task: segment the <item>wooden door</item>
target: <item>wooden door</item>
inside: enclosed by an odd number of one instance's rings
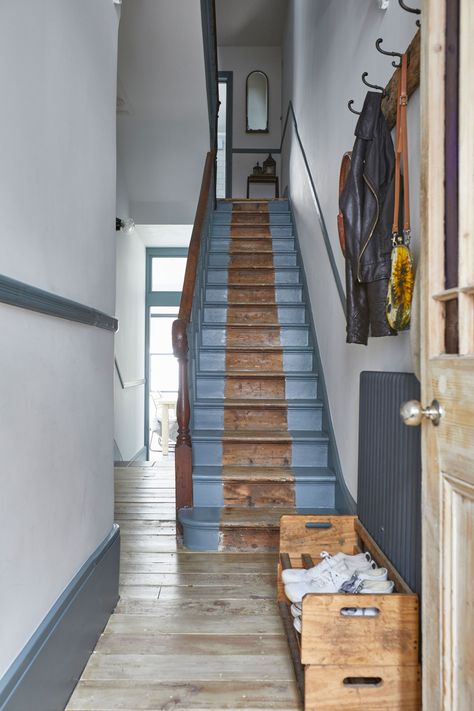
[[[422,315],[422,394],[424,406],[436,398],[445,410],[438,427],[427,419],[423,420],[423,623],[423,710],[428,711],[469,711],[474,709],[474,624],[473,620],[474,534],[474,6],[473,0],[425,0],[422,18],[422,218],[421,297]]]

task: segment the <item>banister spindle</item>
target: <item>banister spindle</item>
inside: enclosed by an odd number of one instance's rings
[[[178,319],[173,322],[172,333],[173,353],[178,360],[179,368],[179,389],[177,403],[177,415],[178,433],[176,442],[175,453],[176,499],[176,511],[184,507],[191,507],[193,503],[192,482],[192,445],[189,427],[190,421],[190,410],[188,376],[188,350],[187,325],[186,320]]]

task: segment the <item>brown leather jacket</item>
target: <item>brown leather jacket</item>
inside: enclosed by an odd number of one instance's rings
[[[381,109],[382,94],[368,91],[355,131],[356,138],[352,152],[351,167],[339,201],[344,220],[346,249],[347,343],[367,344],[370,329],[370,336],[387,336],[396,334],[388,325],[385,314],[385,302],[390,274],[391,232],[393,213],[395,155],[391,136]]]

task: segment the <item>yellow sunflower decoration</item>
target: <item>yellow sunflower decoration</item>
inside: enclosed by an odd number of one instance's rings
[[[406,330],[410,324],[411,306],[414,284],[414,272],[412,258],[408,246],[402,244],[398,244],[392,248],[391,261],[391,273],[387,297],[386,308],[387,319],[391,328],[397,331]]]

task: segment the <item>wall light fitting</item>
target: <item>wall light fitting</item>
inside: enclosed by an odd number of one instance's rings
[[[123,219],[116,217],[116,231],[122,231],[128,234],[133,231],[135,227],[135,223],[133,218],[129,218]]]

